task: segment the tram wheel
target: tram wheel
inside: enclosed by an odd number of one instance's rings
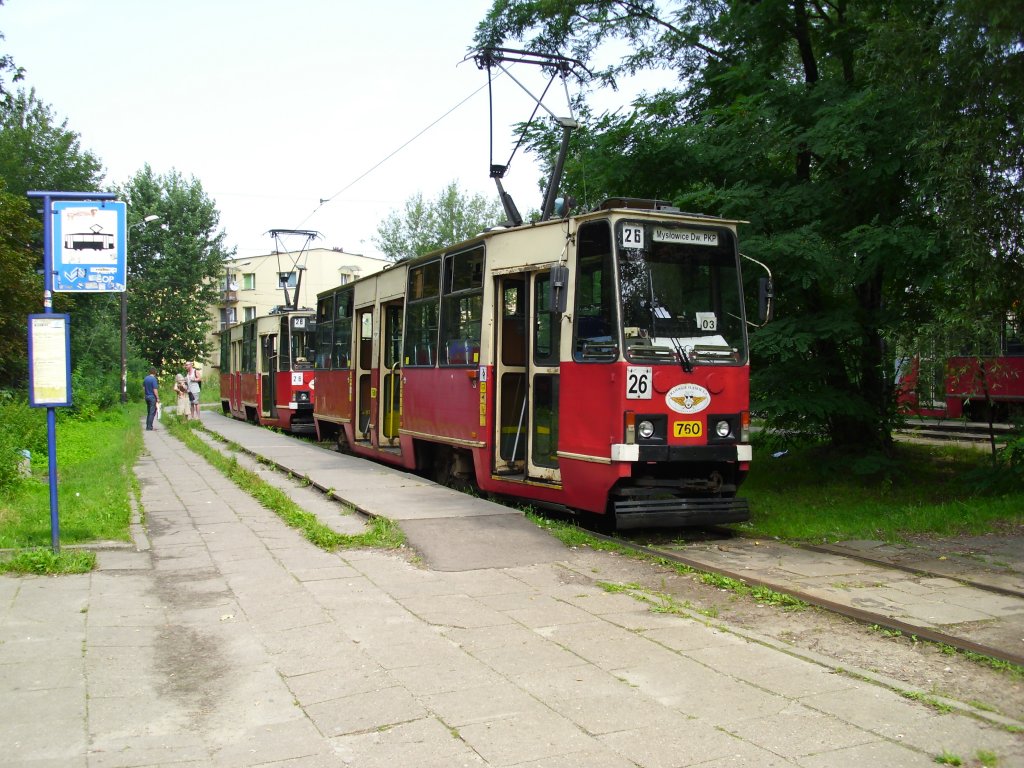
[[[339,426],[337,429],[336,438],[337,450],[341,453],[350,453],[350,447],[345,430],[344,428]]]

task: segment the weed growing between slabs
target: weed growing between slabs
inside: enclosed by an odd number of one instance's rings
[[[638,551],[602,537],[598,537],[575,525],[540,516],[531,511],[527,511],[525,516],[533,522],[546,530],[569,548],[587,547],[594,550],[615,552],[624,556],[653,563],[675,570],[677,573],[694,576],[704,584],[739,595],[750,596],[760,603],[780,607],[786,610],[802,610],[808,607],[807,603],[789,595],[759,586],[753,587],[741,581],[712,573],[704,572],[671,560]]]
[[[300,531],[310,542],[327,551],[343,548],[371,547],[393,549],[404,545],[404,537],[399,528],[389,520],[379,517],[371,519],[370,530],[362,534],[352,535],[337,533],[319,521],[316,516],[302,509],[283,492],[265,482],[256,474],[241,466],[235,457],[229,457],[211,447],[194,433],[193,429],[201,429],[200,425],[173,417],[164,420],[163,424],[173,436],[179,439],[191,450],[203,458],[264,506],[274,512],[288,525]],[[242,450],[237,446],[230,446],[235,450]]]

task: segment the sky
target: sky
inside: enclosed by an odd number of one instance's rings
[[[381,257],[373,240],[380,222],[417,192],[430,200],[453,180],[466,192],[498,198],[488,172],[491,159],[486,72],[465,58],[489,0],[389,0],[273,0],[5,0],[0,7],[0,50],[26,71],[17,87],[31,88],[104,164],[104,187],[123,184],[147,163],[160,175],[174,170],[199,181],[219,209],[228,247],[241,258],[273,251],[270,229],[311,229],[323,234],[313,245]],[[494,162],[506,162],[515,140],[512,123],[528,119],[535,102],[507,76],[495,78]],[[519,150],[503,182],[522,212],[541,207],[540,172],[532,156]],[[516,78],[538,95],[548,80],[537,67],[515,67]],[[554,85],[544,103],[556,115],[568,115],[564,87]],[[302,240],[283,243],[287,249],[301,247]]]

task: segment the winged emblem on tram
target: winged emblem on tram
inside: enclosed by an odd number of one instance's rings
[[[672,396],[671,400],[686,410],[692,410],[709,398],[706,397],[687,395],[682,396]]]
[[[691,383],[675,385],[665,394],[665,403],[672,410],[678,413],[693,414],[703,411],[711,404],[711,393],[702,386]]]

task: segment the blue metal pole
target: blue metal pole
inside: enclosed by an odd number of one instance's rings
[[[29,191],[28,198],[43,198],[44,248],[43,258],[44,274],[44,313],[53,314],[53,305],[52,290],[53,286],[52,245],[52,203],[54,198],[62,200],[116,200],[116,195],[112,193],[105,193]],[[54,553],[60,553],[57,460],[55,426],[55,407],[47,406],[47,431],[51,533],[51,546]]]
[[[51,548],[55,555],[60,551],[57,461],[55,426],[56,409],[50,405],[47,409],[47,429],[49,493],[51,528]],[[43,211],[44,223],[44,313],[53,313],[52,290],[53,283],[52,266],[52,197],[47,193],[44,197]]]

